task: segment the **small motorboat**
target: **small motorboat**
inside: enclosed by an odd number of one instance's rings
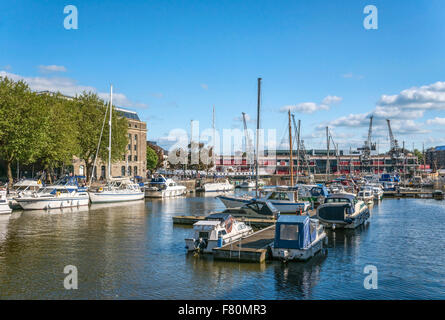
[[[372,188],[368,187],[366,187],[364,188],[358,192],[358,194],[357,198],[367,204],[372,204],[374,199],[374,194]]]
[[[213,192],[230,191],[232,190],[236,187],[232,184],[226,179],[226,180],[219,182],[218,181],[214,182],[207,182],[205,183],[201,186],[197,188],[197,191],[204,192]]]
[[[252,199],[247,203],[240,207],[232,208],[228,208],[221,212],[224,214],[229,214],[234,217],[244,217],[264,219],[277,219],[280,214],[280,211],[276,209],[276,208],[270,201],[258,199]]]
[[[145,190],[145,197],[154,198],[164,198],[180,196],[185,195],[187,191],[187,189],[185,186],[179,185],[172,179],[166,178],[162,175],[158,177],[152,178],[150,182],[145,184],[144,188]]]
[[[439,200],[443,200],[444,198],[444,192],[441,190],[434,190],[432,194],[433,199]]]
[[[253,229],[244,223],[233,218],[230,214],[220,213],[215,213],[208,216],[203,220],[197,222],[193,225],[194,235],[192,238],[186,238],[185,241],[187,250],[202,253],[212,253],[214,248],[218,248],[230,243],[238,240],[254,232]]]
[[[256,200],[267,200],[282,213],[288,213],[307,212],[310,208],[312,204],[308,201],[300,200],[298,197],[298,188],[285,186],[277,186],[273,187],[268,187],[261,190],[261,196]],[[256,197],[249,196],[223,195],[216,197],[228,208],[236,208],[248,203]]]
[[[13,187],[9,192],[7,196],[7,197],[9,201],[9,206],[13,209],[20,209],[21,207],[20,206],[14,198],[14,197],[21,196],[29,196],[41,189],[43,185],[42,184],[41,180],[27,179],[22,179],[13,185]]]
[[[133,182],[128,178],[125,177],[121,178],[116,177],[112,177],[104,187],[101,187],[94,191],[88,192],[90,199],[91,203],[108,203],[121,202],[143,200],[144,198],[144,193],[140,188],[139,184]]]
[[[322,224],[329,228],[355,228],[365,222],[370,217],[369,208],[362,200],[358,200],[354,195],[344,194],[334,194],[329,196],[325,199],[325,203],[321,205],[317,208],[317,216]]]
[[[3,214],[9,214],[13,211],[12,210],[9,205],[9,203],[6,196],[6,190],[0,190],[0,215]]]
[[[323,247],[327,245],[327,237],[323,225],[320,225],[318,219],[312,219],[307,216],[289,215],[284,215],[279,217],[276,224],[274,241],[271,249],[273,258],[281,260],[286,262],[290,260],[303,261],[307,260],[323,249]]]

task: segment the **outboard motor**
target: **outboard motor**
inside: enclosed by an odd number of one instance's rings
[[[208,244],[206,239],[200,238],[199,239],[195,241],[195,251],[200,252],[204,250],[207,246]]]

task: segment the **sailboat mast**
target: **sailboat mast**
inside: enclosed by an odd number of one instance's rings
[[[256,154],[255,158],[256,158],[255,162],[256,180],[255,186],[256,192],[256,197],[258,197],[258,183],[259,177],[258,179],[259,169],[259,139],[260,119],[260,113],[261,93],[261,78],[258,78],[258,86],[257,107],[257,120],[256,141]]]
[[[109,144],[108,149],[109,153],[108,160],[108,177],[111,181],[111,152],[112,134],[112,105],[113,107],[112,100],[112,84],[110,87],[110,107],[109,126]]]
[[[288,110],[288,114],[289,130],[289,141],[290,159],[290,163],[289,161],[290,169],[290,186],[294,186],[293,175],[293,155],[292,136],[292,132],[291,119],[291,115],[290,110]]]
[[[215,154],[215,120],[215,107],[213,104],[212,126],[213,130],[213,136],[212,143],[213,141],[212,152],[212,156],[213,166],[215,169],[215,174],[216,172]],[[215,175],[214,176],[215,178]]]

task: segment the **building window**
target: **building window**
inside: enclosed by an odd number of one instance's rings
[[[137,155],[134,156],[134,161],[139,161],[137,159]]]
[[[134,148],[134,150],[137,150],[137,145],[135,143]]]
[[[132,172],[131,167],[130,165],[127,170],[127,175],[130,176],[131,176],[131,170]]]
[[[131,134],[129,134],[129,138],[131,141]]]
[[[138,173],[138,169],[137,166],[134,166],[134,174],[136,177]]]
[[[132,161],[132,156],[130,155],[128,155],[128,161]]]
[[[124,176],[125,176],[125,166],[122,166],[121,169],[121,175]]]
[[[137,141],[137,134],[134,135],[134,140],[136,141],[135,144]]]
[[[128,150],[132,151],[131,150],[131,144],[128,145]]]
[[[126,155],[123,156],[123,161],[126,161]]]
[[[106,175],[105,171],[106,173],[106,168],[107,167],[103,166],[101,168],[101,178],[104,179],[105,179]]]
[[[135,128],[137,128],[137,124],[135,124]]]
[[[79,170],[79,175],[82,176],[84,175],[84,166],[82,165],[80,165]]]

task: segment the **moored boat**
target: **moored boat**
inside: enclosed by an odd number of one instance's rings
[[[197,191],[208,192],[212,192],[229,191],[234,189],[234,185],[232,184],[226,179],[226,180],[219,182],[207,182],[198,188],[197,187]]]
[[[287,215],[280,216],[276,224],[274,242],[271,248],[273,258],[285,261],[293,260],[300,261],[304,261],[309,259],[322,250],[325,245],[327,245],[327,239],[323,225],[320,225],[318,219],[312,219],[307,216]]]
[[[222,246],[238,240],[241,238],[253,233],[253,229],[244,223],[235,219],[229,214],[220,213],[216,213],[208,216],[203,220],[196,222],[193,226],[194,236],[190,238],[185,239],[186,247],[188,251],[195,251],[203,253],[212,253],[214,248],[218,248]]]
[[[145,197],[154,198],[165,198],[172,197],[181,196],[186,194],[187,190],[185,186],[179,185],[171,178],[165,178],[162,174],[158,177],[152,178],[150,182],[146,183],[144,187],[145,193]]]
[[[374,198],[374,194],[372,188],[364,187],[366,188],[364,188],[358,192],[357,198],[367,204],[369,204],[373,203]]]
[[[120,202],[141,200],[144,199],[144,192],[140,188],[138,184],[133,182],[127,178],[111,178],[109,182],[105,186],[101,187],[94,191],[88,191],[91,203],[107,203]]]
[[[335,194],[327,197],[324,204],[320,205],[317,209],[317,217],[322,224],[329,228],[354,228],[364,223],[370,217],[369,209],[363,201],[357,199],[355,196],[347,194]]]
[[[261,195],[257,200],[267,200],[271,202],[281,213],[305,213],[310,208],[311,204],[310,202],[302,200],[303,201],[298,200],[298,189],[291,187],[282,186],[284,187],[272,187],[266,188],[262,190]],[[216,197],[228,208],[240,207],[249,202],[256,197],[250,196],[222,195]]]
[[[9,205],[6,195],[6,190],[0,190],[0,214],[9,214],[13,211],[12,210]]]
[[[42,184],[40,180],[28,179],[22,179],[13,185],[12,189],[8,193],[7,197],[9,201],[9,206],[13,209],[18,209],[21,207],[13,197],[30,195],[34,192],[36,192],[41,189],[43,185]]]
[[[53,185],[48,185],[29,195],[20,195],[14,198],[23,210],[39,210],[57,208],[63,208],[81,206],[89,204],[89,197],[86,189],[78,186],[76,178],[67,176],[59,180]]]

